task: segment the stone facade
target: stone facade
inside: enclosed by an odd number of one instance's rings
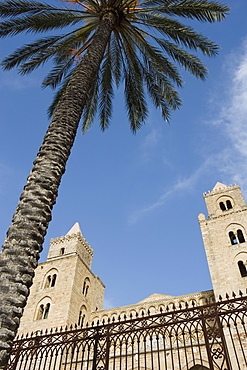
[[[230,296],[234,291],[237,295],[239,291],[246,292],[247,284],[247,232],[247,206],[244,200],[240,189],[238,185],[231,186],[227,186],[218,182],[211,192],[205,193],[204,196],[208,212],[208,219],[203,213],[198,216],[208,263],[215,295],[217,300],[220,294],[224,298],[227,292]]]
[[[47,262],[39,264],[36,270],[33,285],[31,289],[29,299],[20,323],[19,333],[29,333],[53,327],[64,327],[77,323],[81,326],[90,319],[91,312],[103,309],[104,291],[104,285],[97,275],[96,277],[91,270],[91,266],[93,251],[82,235],[79,225],[75,224],[69,232],[63,237],[51,240],[49,253]]]
[[[138,315],[155,314],[170,308],[185,308],[186,303],[190,306],[198,306],[213,302],[216,297],[241,290],[245,292],[247,285],[247,237],[247,206],[243,198],[240,188],[236,186],[226,186],[218,182],[211,192],[204,194],[206,204],[208,212],[208,219],[203,213],[198,216],[214,290],[176,297],[159,294],[154,294],[138,303],[133,305],[103,310],[104,286],[99,277],[95,276],[91,270],[93,251],[82,235],[79,225],[75,224],[65,236],[51,240],[47,262],[40,264],[36,271],[34,281],[19,329],[19,334],[28,333],[55,327],[64,327],[75,323],[82,327],[87,323],[103,323],[114,319],[135,317]]]

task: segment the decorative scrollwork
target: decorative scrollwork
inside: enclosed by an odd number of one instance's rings
[[[222,358],[223,357],[223,353],[222,349],[218,347],[219,348],[214,348],[212,351],[212,357],[216,359]]]

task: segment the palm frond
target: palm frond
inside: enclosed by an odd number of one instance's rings
[[[89,16],[88,15],[71,12],[66,13],[62,11],[55,12],[44,12],[36,14],[28,15],[16,18],[11,18],[10,20],[4,21],[0,23],[0,37],[9,36],[13,36],[18,34],[24,31],[29,33],[46,32],[49,30],[57,29],[61,29],[68,26],[72,26],[80,22],[85,18]]]
[[[142,31],[136,27],[130,26],[131,28],[132,39],[132,43],[136,45],[141,53],[142,57],[145,61],[145,63],[152,64],[153,68],[157,71],[167,76],[177,84],[177,86],[182,86],[182,81],[179,73],[178,72],[176,67],[156,48],[145,40],[140,31]],[[152,35],[145,32],[146,35],[151,36]]]
[[[99,81],[99,77],[100,76],[96,75],[93,81],[90,89],[88,93],[87,99],[85,104],[83,112],[82,127],[82,133],[84,134],[91,126],[96,115],[97,111],[98,99]]]
[[[107,51],[105,57],[105,59],[101,68],[100,88],[99,97],[99,107],[100,125],[103,132],[107,127],[108,127],[112,112],[113,87],[112,84],[112,68],[110,48],[108,44],[108,46]]]
[[[56,88],[64,77],[66,77],[71,68],[72,68],[76,55],[75,55],[68,57],[68,59],[64,61],[59,64],[55,65],[45,78],[42,83],[42,86],[45,87],[49,86],[52,88]]]
[[[52,37],[48,37],[41,39],[40,39],[30,44],[25,45],[22,47],[17,49],[11,54],[3,60],[1,64],[2,66],[5,70],[9,70],[13,68],[13,67],[17,67],[22,63],[29,59],[29,58],[33,58],[37,53],[41,53],[45,51],[53,45],[57,43],[57,41],[61,39],[64,36],[50,36]],[[39,65],[43,63],[44,62],[40,61]],[[48,58],[51,55],[49,54]]]
[[[163,35],[169,38],[178,44],[182,45],[186,48],[190,49],[195,50],[199,49],[204,54],[208,56],[213,56],[217,54],[219,48],[218,45],[209,40],[208,38],[203,35],[196,32],[190,27],[184,25],[177,21],[163,16],[157,13],[138,14],[139,19],[143,19],[141,23],[150,28],[150,30],[156,29],[158,31]]]
[[[229,7],[220,3],[216,1],[200,0],[176,0],[172,1],[154,0],[144,0],[141,4],[148,7],[155,7],[157,12],[158,10],[164,14],[175,16],[174,15],[181,17],[190,19],[194,19],[205,22],[210,22],[221,21],[225,18],[228,13],[230,9]]]
[[[27,12],[38,13],[42,11],[50,11],[55,9],[51,6],[45,3],[38,2],[34,1],[29,1],[19,0],[21,1],[13,0],[6,0],[8,1],[4,1],[0,2],[0,11],[1,17],[11,17],[19,15]],[[56,9],[59,10],[61,9]]]
[[[136,54],[136,48],[131,39],[128,32],[121,32],[122,45],[127,67],[124,72],[125,82],[125,90],[124,88],[126,107],[130,121],[130,125],[132,132],[136,132],[141,126],[143,122],[144,123],[148,113],[143,84],[143,66],[141,62],[138,58]]]

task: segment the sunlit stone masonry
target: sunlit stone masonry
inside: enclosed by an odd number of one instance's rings
[[[103,310],[104,294],[104,285],[100,278],[91,271],[91,267],[93,255],[93,250],[83,236],[78,223],[74,225],[66,235],[55,239],[51,239],[47,262],[41,263],[36,270],[34,281],[21,323],[18,334],[34,332],[46,329],[69,326],[76,324],[82,327],[93,322],[99,324],[114,319],[135,317],[139,315],[154,314],[168,309],[181,308],[187,306],[198,306],[218,300],[219,296],[225,297],[227,292],[230,296],[233,292],[246,291],[247,285],[247,207],[239,186],[227,186],[221,183],[217,182],[213,190],[203,194],[208,212],[208,217],[201,213],[198,217],[210,272],[213,286],[213,290],[181,296],[173,296],[155,293],[135,304],[111,309]]]

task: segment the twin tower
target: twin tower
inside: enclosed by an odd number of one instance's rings
[[[104,293],[104,285],[98,276],[95,276],[91,270],[93,251],[82,235],[79,225],[75,224],[65,236],[51,240],[47,261],[39,265],[36,270],[34,281],[21,323],[19,333],[33,332],[53,327],[59,327],[74,324],[82,326],[93,316],[103,309]],[[218,182],[212,190],[204,195],[208,213],[208,217],[201,213],[198,217],[212,281],[216,301],[219,296],[225,297],[226,293],[230,295],[234,291],[237,295],[240,289],[245,294],[247,286],[247,205],[244,200],[239,185],[227,186]],[[180,297],[173,297],[177,300]]]

